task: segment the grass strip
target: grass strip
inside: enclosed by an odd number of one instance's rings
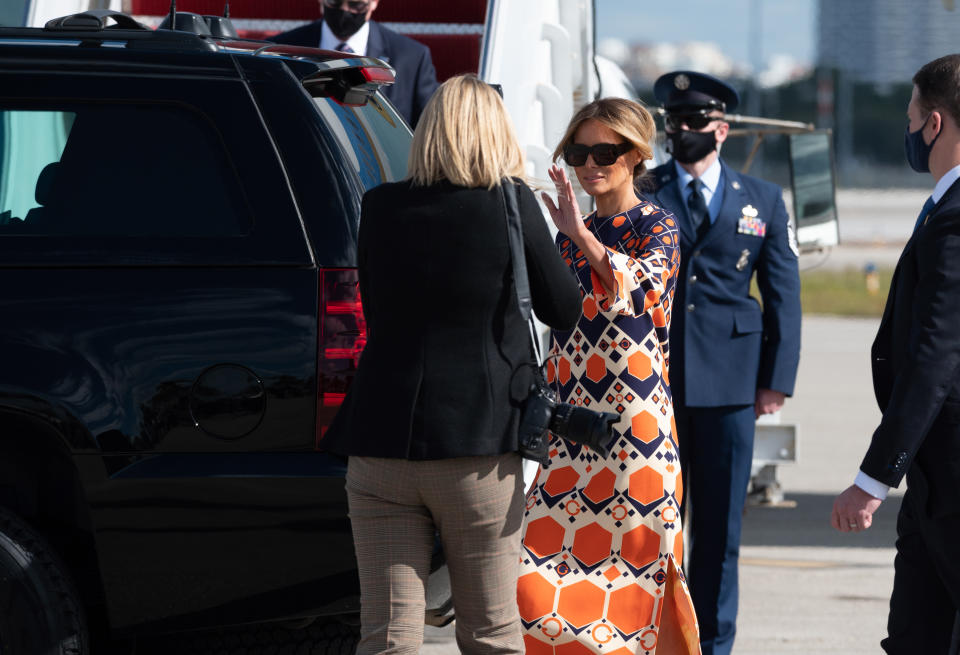
[[[836,270],[820,269],[801,272],[801,300],[803,313],[858,317],[880,317],[883,311],[893,271],[892,269],[877,269],[872,275],[876,276],[875,283],[871,286],[868,275],[864,270],[854,269]],[[755,279],[751,286],[751,292],[756,298],[760,298]]]

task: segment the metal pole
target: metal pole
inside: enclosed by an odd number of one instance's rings
[[[812,123],[767,118],[755,116],[736,114],[724,114],[723,120],[732,123],[738,123],[762,125],[773,127],[809,131],[815,130],[816,126]],[[658,107],[653,110],[659,115],[664,116],[668,113],[663,107]]]
[[[846,71],[837,70],[838,83],[837,96],[837,118],[836,129],[837,161],[839,170],[852,170],[854,161],[854,141],[853,137],[854,127],[854,92],[852,74]],[[840,181],[849,185],[854,181],[847,179]]]
[[[734,114],[725,114],[724,120],[733,123],[740,123],[762,125],[774,127],[793,129],[797,129],[805,131],[811,131],[815,129],[814,123],[809,123],[776,119],[771,119],[753,116],[749,116]]]
[[[764,135],[762,134],[757,134],[750,152],[741,170],[742,174],[748,174],[754,160],[764,139]]]
[[[751,91],[748,112],[755,115],[763,113],[758,81],[758,75],[762,72],[763,64],[763,53],[762,42],[763,34],[762,25],[763,21],[762,10],[762,3],[758,0],[751,0],[749,12],[749,57],[753,70],[752,81],[753,87]]]

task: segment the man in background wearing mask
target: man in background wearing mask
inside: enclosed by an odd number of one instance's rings
[[[755,418],[778,411],[793,390],[799,360],[801,311],[797,242],[778,186],[734,171],[719,156],[719,148],[728,136],[729,124],[723,121],[725,111],[733,111],[740,100],[735,90],[716,78],[687,70],[662,75],[655,83],[654,95],[666,110],[665,124],[671,160],[653,170],[653,200],[674,214],[679,224],[681,255],[670,333],[669,378],[673,396],[680,461],[692,512],[688,524],[692,540],[687,574],[700,628],[703,655],[730,654],[734,640],[738,599],[738,562],[742,517],[751,471]],[[763,309],[750,295],[750,280],[756,271]]]
[[[323,14],[322,19],[287,32],[274,36],[270,40],[278,43],[342,51],[384,60],[396,70],[396,83],[382,88],[383,93],[394,105],[411,126],[415,126],[424,107],[438,85],[429,49],[419,42],[390,30],[370,19],[380,0],[319,0]]]
[[[906,476],[907,487],[898,515],[894,582],[888,619],[888,637],[880,643],[888,654],[951,653],[951,634],[960,605],[960,559],[957,555],[960,538],[960,183],[960,54],[952,54],[925,64],[913,77],[914,88],[908,105],[905,144],[907,161],[916,172],[929,172],[936,182],[931,196],[923,206],[894,273],[884,313],[871,353],[874,390],[882,415],[853,484],[836,498],[830,522],[840,532],[859,532],[870,527],[873,515],[889,491]]]

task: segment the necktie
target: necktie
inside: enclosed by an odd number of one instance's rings
[[[935,204],[931,195],[925,202],[916,221],[914,229],[914,233],[918,230],[920,226],[924,223],[929,213]]]
[[[710,228],[710,222],[708,216],[708,210],[703,195],[700,190],[702,183],[700,180],[695,178],[688,185],[691,190],[687,200],[689,214],[696,232],[696,240],[700,241]]]
[[[339,51],[350,54],[355,54],[355,51],[350,47],[348,43],[342,42],[337,46],[336,50]]]

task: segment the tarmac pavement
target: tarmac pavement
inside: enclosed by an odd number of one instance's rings
[[[854,189],[839,189],[836,194],[837,214],[839,218],[839,229],[841,244],[851,244],[881,246],[887,244],[904,244],[912,232],[917,215],[933,188],[932,178],[926,178],[931,180],[930,186],[926,188]]]
[[[777,474],[789,500],[796,501],[796,508],[750,507],[746,513],[741,556],[741,599],[735,655],[770,655],[782,653],[834,653],[848,655],[880,653],[879,642],[885,635],[889,596],[892,587],[896,517],[903,490],[894,490],[877,512],[873,526],[865,532],[844,534],[834,531],[828,523],[834,496],[851,484],[880,417],[872,389],[868,354],[879,320],[804,316],[802,353],[795,397],[787,401],[781,420],[799,427],[799,456],[797,465],[781,467]]]
[[[909,189],[845,189],[838,190],[836,199],[839,222],[840,245],[823,252],[803,254],[800,261],[801,271],[819,268],[830,270],[857,269],[862,270],[870,263],[879,268],[893,268],[900,256],[903,246],[910,236],[917,213],[929,194],[927,190]]]

